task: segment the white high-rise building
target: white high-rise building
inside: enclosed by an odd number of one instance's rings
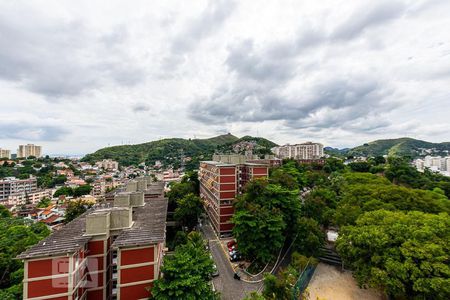
[[[6,158],[10,159],[11,157],[11,151],[9,150],[0,148],[0,158]]]
[[[441,174],[446,176],[450,176],[450,156],[445,157],[437,156],[426,156],[423,160],[421,159],[417,159],[413,162],[418,170],[421,171],[425,170],[427,168],[432,171],[437,172]]]
[[[420,159],[416,159],[418,160],[415,160],[415,164],[416,168],[420,171],[423,171],[424,169],[424,162],[425,164],[424,160]]]
[[[279,158],[283,159],[287,158],[307,160],[308,159],[321,159],[324,155],[323,149],[323,145],[319,143],[306,142],[306,143],[292,145],[288,144],[282,146],[271,148],[272,152]]]
[[[450,172],[450,157],[446,157],[445,160],[445,167],[447,172]]]
[[[31,156],[37,157],[41,157],[42,153],[42,148],[43,147],[32,144],[29,144],[25,145],[19,145],[19,147],[17,151],[17,157],[23,157],[25,158]]]

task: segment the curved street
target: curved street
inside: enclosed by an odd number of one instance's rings
[[[212,256],[219,272],[219,276],[213,278],[213,283],[216,290],[221,293],[221,299],[226,300],[238,300],[242,299],[252,291],[257,291],[262,285],[262,283],[248,283],[234,279],[234,272],[233,267],[229,260],[228,255],[223,248],[220,241],[214,232],[208,221],[207,221],[201,226],[204,237],[208,242]]]

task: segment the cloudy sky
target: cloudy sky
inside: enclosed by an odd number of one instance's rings
[[[354,146],[375,139],[409,136],[435,142],[450,141],[450,0],[389,0],[219,1],[124,1],[0,0],[0,147],[15,150],[18,144],[30,142],[44,146],[44,152],[80,154],[91,152],[101,147],[126,143],[139,143],[167,137],[203,138],[229,132],[238,136],[259,135],[280,143],[293,143],[311,140],[338,147]]]

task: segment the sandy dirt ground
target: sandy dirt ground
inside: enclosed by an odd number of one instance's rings
[[[352,276],[351,272],[345,271],[341,272],[338,268],[321,263],[317,267],[307,289],[309,292],[310,300],[318,300],[316,299],[325,300],[384,300],[382,293],[372,289],[360,289]]]

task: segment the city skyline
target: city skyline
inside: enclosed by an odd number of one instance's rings
[[[192,138],[206,138],[230,132],[238,136],[250,135],[265,137],[279,144],[314,141],[333,147],[353,147],[372,140],[407,136],[433,142],[450,141],[449,125],[450,43],[450,20],[441,13],[450,9],[449,1],[397,1],[304,1],[300,3],[288,1],[247,2],[229,1],[165,1],[161,3],[110,1],[0,1],[0,88],[2,109],[0,113],[0,148],[15,151],[18,144],[41,144],[46,153],[86,154],[109,145],[134,144],[171,137]]]

